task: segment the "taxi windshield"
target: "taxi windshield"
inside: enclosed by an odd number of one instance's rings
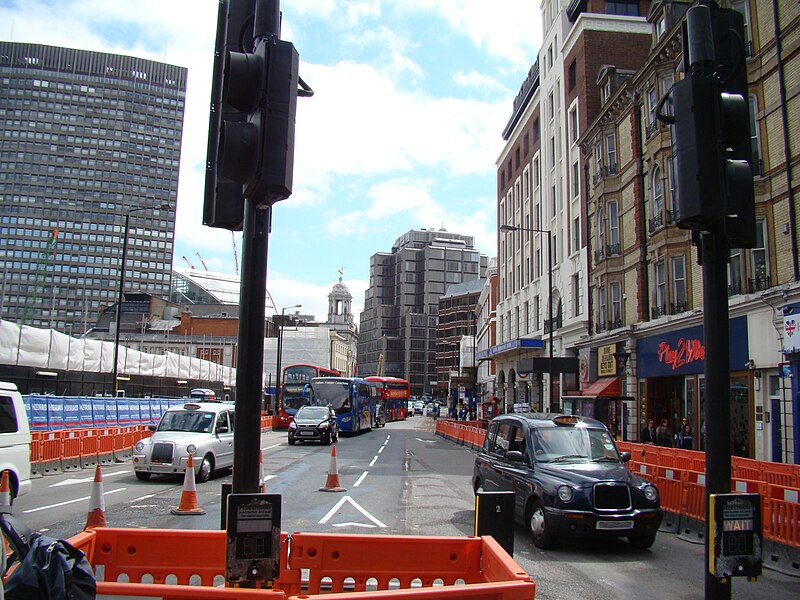
[[[215,415],[211,412],[205,412],[181,410],[182,411],[169,411],[164,414],[157,428],[157,431],[175,431],[205,433],[210,433],[215,420]]]
[[[534,453],[538,462],[570,462],[601,461],[616,462],[620,461],[618,453],[611,437],[605,429],[597,429],[568,427],[534,429],[532,433]]]

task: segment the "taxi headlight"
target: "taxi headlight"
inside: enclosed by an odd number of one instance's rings
[[[141,453],[142,452],[144,448],[144,444],[143,441],[138,441],[135,445],[134,449],[135,449],[136,452]]]
[[[187,453],[194,455],[196,454],[196,446],[193,444],[191,444],[186,447]]]
[[[645,497],[648,501],[655,502],[658,498],[658,492],[656,487],[652,485],[647,485],[643,490]]]
[[[572,488],[566,485],[562,485],[558,488],[557,492],[559,499],[563,502],[570,502],[573,498],[574,493]]]

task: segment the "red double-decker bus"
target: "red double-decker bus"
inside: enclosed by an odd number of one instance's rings
[[[406,419],[407,415],[408,401],[410,397],[410,386],[409,382],[403,379],[392,377],[371,376],[364,378],[375,390],[375,394],[379,402],[383,404],[386,412],[387,420],[393,421]]]
[[[283,369],[282,378],[283,384],[280,391],[277,427],[287,427],[296,413],[298,408],[309,401],[308,391],[306,386],[310,385],[312,379],[316,377],[337,377],[341,374],[335,370],[308,364],[296,364],[287,366]]]

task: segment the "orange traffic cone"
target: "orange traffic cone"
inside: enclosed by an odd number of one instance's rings
[[[266,485],[265,480],[263,474],[263,450],[259,450],[259,488],[261,493],[266,493]]]
[[[88,529],[98,527],[105,527],[107,524],[106,520],[104,498],[101,469],[99,463],[96,468],[87,520],[84,529]]]
[[[182,493],[178,508],[171,509],[171,513],[175,515],[204,515],[206,512],[198,507],[193,460],[192,454],[189,454],[186,468]]]
[[[5,514],[12,514],[12,505],[8,471],[3,470],[0,480],[0,513]]]
[[[336,447],[335,444],[332,448],[329,470],[325,486],[319,489],[319,491],[334,492],[342,492],[346,490],[340,486],[340,484],[336,459]]]

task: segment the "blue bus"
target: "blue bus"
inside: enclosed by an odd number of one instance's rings
[[[311,391],[312,397],[309,403],[323,406],[330,405],[336,413],[340,432],[355,433],[372,428],[376,415],[376,400],[373,389],[366,380],[360,378],[338,377],[316,377],[311,380]]]

